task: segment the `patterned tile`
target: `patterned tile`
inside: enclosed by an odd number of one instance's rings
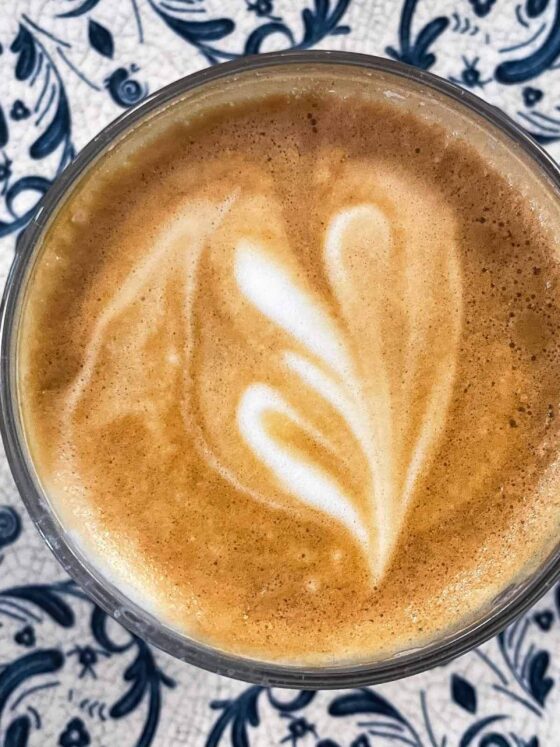
[[[309,693],[248,686],[199,671],[154,651],[96,608],[64,574],[37,536],[19,501],[4,458],[0,457],[0,656],[0,743],[6,747],[44,746],[83,747],[199,745],[205,747],[284,745],[291,747],[374,747],[404,745],[417,747],[556,747],[560,742],[560,587],[552,591],[530,612],[493,641],[449,665],[400,682],[358,691]],[[4,282],[18,236],[43,193],[79,149],[107,122],[164,84],[200,68],[246,54],[289,48],[334,48],[391,56],[453,80],[505,110],[556,156],[560,156],[560,0],[238,0],[228,3],[210,0],[21,0],[0,6],[0,287]]]

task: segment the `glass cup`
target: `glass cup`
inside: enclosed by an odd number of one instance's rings
[[[6,453],[17,487],[36,527],[60,563],[96,604],[138,636],[179,659],[215,673],[265,685],[308,689],[364,686],[404,677],[445,663],[488,640],[537,601],[554,583],[560,574],[560,543],[541,565],[501,593],[498,598],[462,626],[416,648],[354,664],[345,663],[314,667],[271,663],[227,653],[197,641],[166,625],[125,595],[85,556],[62,525],[41,485],[26,445],[18,402],[17,369],[18,328],[26,287],[46,229],[66,200],[88,171],[139,125],[156,118],[178,102],[189,104],[219,93],[222,98],[235,88],[246,86],[250,92],[270,76],[308,75],[325,76],[344,65],[367,87],[377,86],[377,90],[405,106],[409,97],[418,110],[440,108],[455,131],[479,142],[480,148],[514,163],[550,186],[550,199],[559,205],[560,170],[552,159],[516,124],[496,108],[460,88],[433,75],[402,64],[369,56],[340,52],[311,51],[276,53],[251,57],[205,69],[165,87],[111,123],[92,140],[57,179],[42,200],[20,241],[4,292],[1,320],[1,427]]]

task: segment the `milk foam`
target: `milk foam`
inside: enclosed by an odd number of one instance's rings
[[[245,241],[240,242],[236,251],[235,271],[238,287],[258,310],[280,327],[304,349],[305,356],[288,349],[282,355],[287,368],[329,403],[343,418],[367,459],[369,474],[368,498],[372,508],[367,517],[361,517],[334,479],[309,462],[296,457],[266,433],[261,415],[269,410],[282,413],[304,428],[321,444],[323,439],[282,398],[279,393],[261,384],[251,384],[243,395],[238,408],[238,423],[243,436],[254,452],[291,494],[343,523],[361,544],[370,564],[374,580],[379,581],[387,567],[414,491],[415,482],[431,452],[444,423],[452,389],[461,312],[461,284],[454,240],[450,232],[447,245],[441,245],[449,275],[442,280],[449,286],[449,305],[445,317],[448,326],[429,332],[424,324],[420,329],[409,321],[408,337],[402,337],[408,355],[392,369],[384,363],[383,315],[390,312],[375,298],[376,288],[372,283],[370,297],[360,294],[359,303],[370,310],[368,318],[371,328],[368,340],[353,339],[355,350],[367,345],[365,352],[366,362],[377,359],[378,363],[373,389],[378,393],[374,401],[367,398],[359,370],[344,339],[344,333],[322,307],[319,299],[304,291],[277,265],[267,259],[263,251]],[[361,251],[376,262],[379,271],[392,275],[392,263],[399,264],[392,238],[394,232],[386,215],[372,202],[337,211],[332,217],[325,236],[324,259],[328,277],[342,307],[345,297],[351,299],[358,293],[346,271],[345,260],[359,261]],[[414,405],[405,398],[414,392],[415,366],[426,350],[430,350],[433,333],[448,337],[448,357],[435,373],[418,437],[406,457],[408,463],[404,477],[400,472],[403,446],[402,424],[394,420],[393,390],[400,388],[398,378],[405,378],[404,392],[398,392],[399,408],[409,410]],[[411,316],[422,307],[426,290],[423,275],[407,275],[404,301]],[[414,235],[404,235],[404,255],[416,253]],[[352,320],[348,315],[346,334],[352,338]],[[397,184],[397,194],[408,191],[405,185]],[[398,225],[399,206],[396,206],[397,232],[403,228]],[[398,285],[390,291],[398,292]]]

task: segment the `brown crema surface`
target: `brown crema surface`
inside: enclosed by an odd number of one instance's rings
[[[28,293],[20,335],[20,397],[29,445],[39,476],[64,522],[110,575],[168,623],[222,649],[270,660],[323,663],[368,658],[422,643],[463,623],[542,559],[553,543],[560,513],[558,482],[560,275],[557,244],[543,226],[537,210],[464,140],[388,102],[307,94],[275,96],[208,112],[190,123],[178,117],[148,143],[101,163],[72,197],[49,230]]]

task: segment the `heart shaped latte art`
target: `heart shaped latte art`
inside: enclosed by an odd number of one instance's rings
[[[378,164],[345,163],[334,172],[318,163],[315,178],[317,207],[306,226],[292,226],[274,196],[274,185],[262,177],[262,194],[241,184],[217,202],[191,201],[171,224],[164,227],[149,255],[133,268],[93,328],[82,371],[69,397],[68,424],[76,417],[97,365],[107,365],[108,346],[119,344],[142,350],[148,336],[159,333],[170,342],[166,356],[154,368],[180,371],[185,427],[207,470],[253,499],[306,520],[331,521],[348,532],[363,551],[375,583],[382,578],[393,556],[417,487],[435,456],[451,405],[462,321],[462,287],[453,216],[436,197],[408,176]],[[113,384],[96,396],[98,424],[131,413],[142,417],[158,438],[165,439],[165,426],[158,414],[154,379],[147,375],[144,354],[113,371]],[[183,298],[181,312],[170,316],[166,298]],[[120,391],[117,406],[110,391]]]

